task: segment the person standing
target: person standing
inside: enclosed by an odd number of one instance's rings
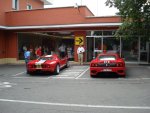
[[[26,67],[27,67],[28,62],[30,61],[30,57],[31,53],[29,50],[25,50],[24,55]]]
[[[59,48],[60,54],[61,59],[62,58],[65,57],[66,49],[66,47],[63,43]]]
[[[78,48],[77,47],[78,60],[79,64],[82,65],[83,65],[83,54],[85,51],[84,46],[83,48],[80,44]]]
[[[36,50],[35,55],[36,53],[36,58],[39,58],[42,54],[41,46]]]

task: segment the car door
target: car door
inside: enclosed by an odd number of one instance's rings
[[[60,57],[58,57],[59,62],[60,66],[61,69],[64,65],[64,59]]]
[[[66,56],[60,60],[62,60],[62,66],[66,66],[67,62],[68,62],[68,58]]]

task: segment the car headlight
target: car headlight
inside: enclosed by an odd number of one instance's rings
[[[57,62],[55,61],[54,61],[49,64],[55,64]]]

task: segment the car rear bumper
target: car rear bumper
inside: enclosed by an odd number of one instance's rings
[[[95,76],[99,74],[100,73],[115,73],[123,77],[125,76],[125,67],[90,67],[90,74],[91,76]]]

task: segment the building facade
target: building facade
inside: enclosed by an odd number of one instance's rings
[[[84,46],[85,50],[84,57],[84,61],[88,62],[95,58],[97,54],[101,52],[105,49],[108,51],[114,51],[118,52],[121,56],[125,58],[126,61],[143,62],[148,62],[149,56],[149,43],[142,41],[141,37],[136,37],[132,40],[124,40],[121,36],[118,40],[114,36],[114,34],[118,28],[121,24],[121,18],[118,16],[96,17],[93,14],[86,6],[54,8],[50,8],[44,9],[44,4],[51,4],[46,0],[5,0],[5,2],[0,1],[0,8],[1,6],[0,15],[0,64],[13,63],[22,63],[24,58],[23,59],[24,48],[32,49],[32,58],[35,59],[35,51],[40,45],[45,51],[46,49],[47,54],[51,54],[55,53],[60,54],[58,49],[61,44],[64,44],[66,47],[66,52],[70,60],[77,61],[77,48],[80,44]]]

